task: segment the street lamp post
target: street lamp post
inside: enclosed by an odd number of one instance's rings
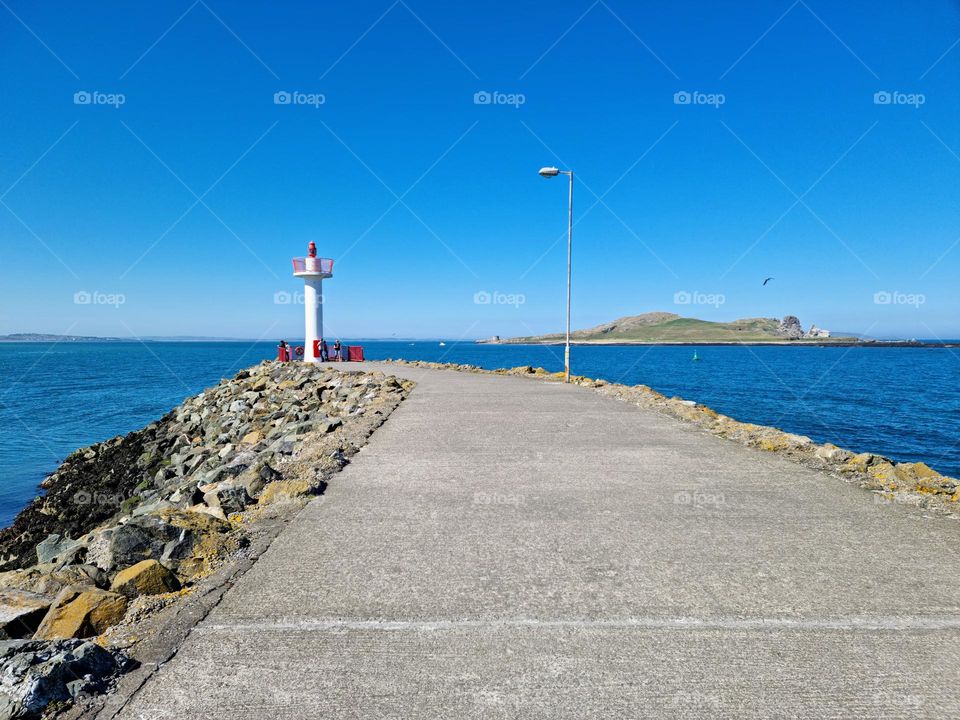
[[[568,223],[567,264],[567,293],[566,316],[566,337],[564,358],[565,368],[565,383],[570,381],[570,334],[571,312],[571,276],[572,254],[573,178],[573,171],[562,171],[555,167],[545,167],[540,169],[539,174],[546,178],[555,177],[561,174],[566,174],[569,178]]]

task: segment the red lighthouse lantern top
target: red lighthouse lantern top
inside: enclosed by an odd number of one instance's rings
[[[311,241],[308,245],[308,253],[307,257],[303,257],[293,258],[294,275],[299,277],[326,278],[332,277],[334,260],[326,258],[321,258],[317,256],[317,250],[315,242]]]

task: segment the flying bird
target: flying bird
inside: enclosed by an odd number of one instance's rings
[[[765,286],[769,281],[775,279],[772,277],[768,277],[763,281],[762,285]]]

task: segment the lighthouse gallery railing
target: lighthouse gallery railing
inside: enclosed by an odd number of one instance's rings
[[[300,273],[315,272],[325,274],[332,274],[334,261],[331,259],[323,258],[298,257],[300,258],[292,258],[294,273]]]

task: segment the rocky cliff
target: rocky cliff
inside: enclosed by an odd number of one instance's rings
[[[789,315],[784,317],[777,327],[776,334],[786,339],[795,340],[804,336],[804,332],[801,325],[800,320],[795,316]]]

